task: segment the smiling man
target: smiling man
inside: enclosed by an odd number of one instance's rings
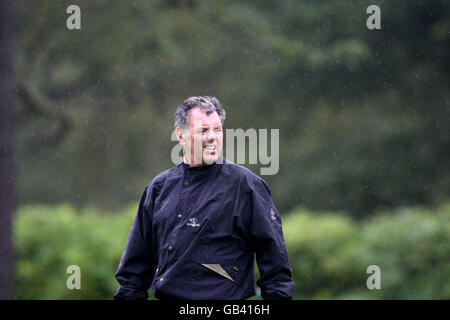
[[[263,180],[244,167],[229,162],[221,156],[223,137],[223,123],[225,119],[225,111],[216,97],[189,97],[178,108],[175,114],[175,128],[179,143],[183,146],[183,162],[157,175],[147,186],[141,198],[115,278],[121,285],[114,296],[115,299],[148,299],[148,289],[152,287],[154,295],[159,299],[245,299],[255,295],[254,272],[254,255],[261,275],[257,283],[260,288],[263,299],[292,299],[295,286],[282,232],[281,218],[271,199],[269,187]]]
[[[177,137],[179,142],[183,147],[184,152],[183,161],[194,166],[211,164],[218,160],[222,152],[223,138],[222,122],[225,118],[225,111],[222,109],[215,109],[214,104],[219,105],[217,99],[213,98],[209,98],[210,108],[201,107],[208,101],[203,98],[190,98],[194,101],[186,100],[185,107],[180,107],[175,114],[175,128]],[[203,103],[198,106],[194,104],[199,102]],[[192,103],[195,105],[192,109]],[[189,119],[188,123],[185,122]]]

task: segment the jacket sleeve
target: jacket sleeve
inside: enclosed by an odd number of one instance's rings
[[[251,245],[256,255],[256,259],[260,273],[260,277],[257,283],[261,290],[261,296],[265,300],[292,299],[295,289],[295,285],[292,279],[292,269],[289,260],[282,231],[282,225],[280,216],[272,201],[269,188],[265,182],[261,179],[256,181],[251,189],[251,206],[250,239]]]
[[[116,278],[120,285],[114,296],[115,300],[127,300],[148,299],[148,294],[147,292],[150,287],[153,280],[156,262],[153,254],[152,243],[152,211],[153,205],[152,196],[153,192],[151,187],[147,187],[142,196],[133,222],[129,233],[127,242],[120,261],[118,269],[116,273]]]

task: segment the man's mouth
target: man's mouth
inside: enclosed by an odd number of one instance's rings
[[[215,151],[216,150],[216,146],[214,145],[209,145],[203,148],[209,151]]]

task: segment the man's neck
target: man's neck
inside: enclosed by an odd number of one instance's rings
[[[186,164],[190,166],[190,167],[203,166],[203,164],[199,164],[189,163],[187,159],[185,154],[184,153],[182,161]]]

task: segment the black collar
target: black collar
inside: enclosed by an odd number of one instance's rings
[[[226,162],[225,158],[221,157],[218,160],[213,163],[208,165],[190,166],[186,163],[183,160],[178,166],[185,171],[187,170],[190,172],[197,172],[210,171],[210,169],[214,168],[220,164],[222,163],[226,163]]]

